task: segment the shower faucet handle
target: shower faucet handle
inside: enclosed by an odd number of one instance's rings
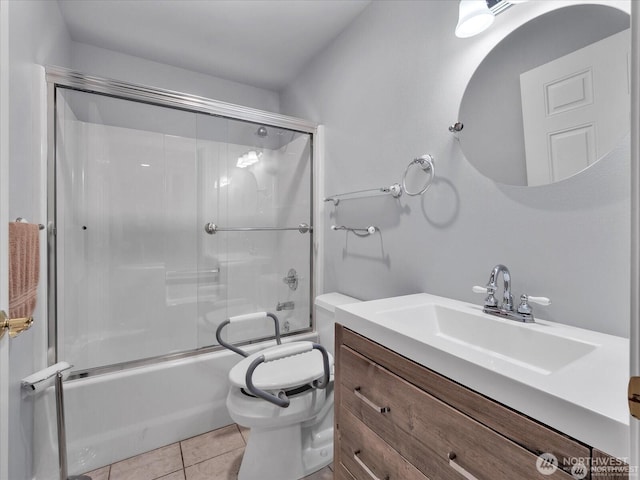
[[[288,285],[290,289],[295,291],[297,289],[298,285],[298,277],[297,273],[295,269],[291,268],[288,272],[286,276],[282,279],[284,283]]]

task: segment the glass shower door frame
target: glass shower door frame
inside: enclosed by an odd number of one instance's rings
[[[320,143],[317,137],[322,131],[317,124],[305,120],[183,93],[88,75],[60,67],[46,67],[46,76],[48,91],[48,220],[52,227],[48,247],[48,339],[49,365],[59,361],[58,354],[57,284],[56,243],[55,229],[56,225],[56,119],[57,93],[60,88],[96,94],[158,106],[260,124],[269,127],[279,127],[310,135],[311,141],[310,159],[312,180],[310,186],[311,207],[310,216],[310,241],[309,245],[311,281],[309,296],[309,311],[312,312],[313,300],[317,294],[316,286],[322,284],[317,277],[319,253],[319,246],[314,229],[316,220],[321,217],[315,209],[321,202],[314,201],[319,183],[317,174]],[[102,373],[119,369],[189,356],[221,348],[218,346],[196,348],[192,350],[92,369],[92,373]],[[307,331],[315,330],[315,320],[311,314],[311,325]]]

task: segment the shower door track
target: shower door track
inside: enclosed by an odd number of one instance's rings
[[[318,147],[316,140],[320,125],[306,120],[171,90],[141,85],[87,74],[57,66],[45,66],[45,72],[47,87],[47,142],[48,146],[47,161],[47,226],[48,236],[47,257],[48,365],[58,362],[58,347],[56,237],[56,119],[57,89],[61,88],[96,94],[196,113],[200,113],[267,126],[283,128],[301,133],[310,134],[311,140],[310,166],[314,172],[314,157]],[[223,349],[218,344],[180,352],[92,368],[72,373],[71,378],[86,377],[154,363],[168,361]],[[313,301],[316,292],[315,271],[316,273],[313,251],[313,236],[311,236],[309,312],[313,312]],[[311,314],[311,324],[309,328],[282,336],[304,335],[315,330],[315,319]],[[309,232],[313,232],[314,218],[314,207],[310,212],[310,224],[307,228]],[[314,180],[310,186],[311,205],[314,205]],[[246,345],[266,341],[267,337],[242,343]]]
[[[122,81],[84,74],[67,68],[48,65],[45,69],[47,83],[51,86],[68,88],[76,90],[94,93],[156,105],[218,116],[276,127],[280,127],[304,133],[316,134],[318,124],[306,120],[225,102],[218,101],[195,95],[159,88],[140,85]]]

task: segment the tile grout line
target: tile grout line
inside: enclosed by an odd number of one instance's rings
[[[243,447],[239,447],[228,451],[218,455],[200,461],[189,466],[190,467],[194,467],[201,464],[212,460],[219,457],[235,452],[239,450],[244,450],[244,445]],[[186,472],[185,474],[185,479],[186,477]],[[186,466],[185,469],[186,471]]]
[[[241,437],[244,445],[246,448],[247,443],[245,439],[243,433],[242,435],[242,430],[241,430],[239,425],[236,423],[235,425],[237,430]]]
[[[184,453],[182,443],[184,441],[178,441],[180,450],[181,459],[183,470],[187,467],[185,467],[184,457]]]
[[[181,455],[183,478],[186,480],[186,469],[184,459],[184,453],[182,443],[183,442],[182,440],[177,443],[179,443],[180,453]]]

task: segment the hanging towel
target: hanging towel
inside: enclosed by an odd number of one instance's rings
[[[9,318],[32,317],[36,305],[40,263],[39,228],[38,224],[10,222],[9,227]]]

